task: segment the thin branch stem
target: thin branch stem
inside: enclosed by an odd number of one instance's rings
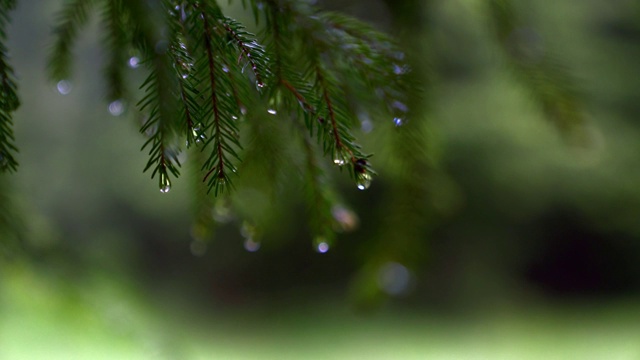
[[[211,41],[212,39],[211,29],[205,13],[201,13],[204,19],[205,35],[205,50],[207,54],[211,88],[211,98],[214,116],[214,124],[215,130],[214,135],[216,139],[215,143],[218,160],[218,164],[211,169],[206,175],[203,181],[206,181],[207,177],[215,170],[216,166],[218,170],[218,177],[220,178],[224,177],[224,163],[222,141],[223,141],[222,136],[221,122],[216,91],[215,62]]]

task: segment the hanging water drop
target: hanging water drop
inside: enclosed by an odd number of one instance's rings
[[[369,188],[371,184],[372,180],[372,177],[370,173],[366,172],[360,174],[359,175],[358,173],[356,182],[358,190],[365,190]]]
[[[222,65],[222,71],[226,73],[230,72],[229,71],[229,67],[228,69],[227,65]]]
[[[256,86],[259,88],[264,88],[265,86],[265,84],[263,82],[259,81],[257,81]]]
[[[160,190],[161,193],[167,193],[170,191],[171,187],[171,183],[167,175],[165,174],[160,174],[160,178],[159,182]]]
[[[388,262],[378,269],[377,283],[379,288],[386,293],[393,296],[398,296],[407,294],[411,289],[412,275],[410,271],[402,264],[395,262]]]
[[[274,109],[268,109],[267,112],[272,115],[276,115],[277,113],[278,112]]]
[[[334,164],[338,166],[344,166],[349,161],[349,157],[341,150],[336,150],[334,153],[333,160]]]
[[[399,117],[395,117],[393,120],[394,125],[397,127],[399,127],[403,125],[404,124],[404,120],[403,119]]]
[[[358,216],[352,211],[348,209],[341,205],[334,205],[331,209],[331,213],[336,223],[333,228],[337,231],[347,231],[347,232],[355,230],[358,226],[359,222]]]
[[[315,246],[315,250],[318,252],[323,254],[328,252],[330,248],[329,244],[328,243],[324,237],[320,236],[319,236],[314,240]]]
[[[56,86],[59,93],[63,95],[67,95],[71,92],[72,88],[72,84],[69,81],[65,80],[60,80],[57,84]]]
[[[124,104],[122,100],[115,100],[108,105],[108,109],[109,113],[113,116],[119,116],[124,113],[125,109],[125,108]]]
[[[139,67],[140,60],[137,56],[133,56],[129,58],[128,62],[128,66],[133,69],[135,69]]]
[[[407,70],[406,66],[403,66],[396,64],[393,65],[393,70],[394,74],[399,75],[404,74]]]
[[[251,252],[256,252],[260,249],[261,245],[261,243],[253,240],[252,238],[246,238],[243,245],[246,251]]]
[[[174,63],[174,67],[178,69],[177,70],[182,79],[187,79],[189,76],[191,72],[193,67],[193,63],[187,61],[181,60],[179,60],[177,66]]]
[[[390,105],[394,108],[398,110],[403,113],[405,113],[409,111],[409,109],[407,105],[404,103],[396,100]]]

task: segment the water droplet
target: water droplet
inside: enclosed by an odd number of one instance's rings
[[[334,164],[338,166],[343,166],[349,162],[349,156],[341,150],[336,150],[334,153],[333,160]]]
[[[404,124],[404,120],[403,119],[399,117],[395,117],[393,120],[394,125],[397,127],[399,127],[403,125]]]
[[[405,66],[403,66],[396,64],[393,65],[393,70],[394,74],[399,75],[403,74],[407,71],[407,67]]]
[[[347,232],[355,230],[358,226],[359,220],[357,215],[352,211],[348,209],[341,205],[336,205],[332,207],[331,212],[334,219],[335,219],[339,226],[336,230],[347,231]]]
[[[57,84],[56,86],[59,93],[63,95],[66,95],[70,93],[72,89],[73,86],[72,85],[69,81],[65,80],[60,80]]]
[[[358,190],[365,190],[369,188],[371,184],[372,181],[372,177],[370,173],[366,172],[363,172],[365,173],[357,174],[357,178],[356,182]]]
[[[401,264],[396,262],[388,262],[379,269],[378,274],[377,282],[380,289],[390,295],[396,296],[405,294],[408,292],[411,282],[411,274],[409,270]]]
[[[160,192],[163,193],[167,193],[170,191],[171,187],[171,183],[167,175],[163,174],[160,174],[160,178],[159,182]]]
[[[358,113],[358,117],[361,123],[361,129],[364,133],[368,133],[372,131],[373,129],[373,123],[368,113],[364,111],[362,111]]]
[[[391,106],[396,109],[404,113],[408,112],[408,107],[406,104],[396,100],[396,101],[393,102]]]
[[[314,242],[315,242],[315,250],[320,253],[324,253],[323,254],[328,252],[330,248],[329,244],[327,243],[324,237],[317,237]]]
[[[195,125],[192,129],[191,133],[193,137],[195,143],[198,144],[205,140],[206,136],[203,132],[201,123]],[[187,147],[191,144],[187,143]]]
[[[109,113],[113,116],[119,116],[124,113],[125,109],[125,108],[124,104],[122,100],[115,100],[108,105],[108,109]]]
[[[200,257],[204,256],[207,250],[207,244],[204,242],[200,240],[193,240],[190,245],[190,249],[191,253],[195,256]]]
[[[273,109],[268,109],[267,112],[272,115],[276,115],[277,113],[277,111]]]
[[[238,120],[238,117],[234,115],[231,116],[232,120]]]
[[[246,115],[247,114],[247,110],[245,106],[241,105],[240,107],[240,111],[242,115]]]
[[[262,82],[260,81],[259,80],[256,84],[258,88],[264,88],[265,86],[266,85]]]
[[[128,62],[128,66],[133,69],[139,68],[140,60],[137,56],[133,56],[129,58]]]
[[[246,238],[248,239],[245,239],[244,244],[243,244],[246,251],[251,252],[256,252],[260,249],[261,245],[261,243],[259,242],[257,242],[250,238]]]
[[[227,65],[222,65],[222,68],[223,72],[228,73],[229,71],[229,67],[228,69]]]

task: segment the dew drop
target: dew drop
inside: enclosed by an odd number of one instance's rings
[[[167,193],[170,191],[171,187],[171,183],[169,179],[166,174],[161,174],[160,177],[159,186],[160,184],[160,192],[163,193]]]
[[[108,109],[109,113],[113,116],[119,116],[124,113],[125,107],[123,101],[119,100],[115,100],[108,105]]]
[[[365,133],[370,133],[373,129],[373,123],[369,120],[365,120],[361,121],[361,130]]]
[[[73,86],[72,85],[69,81],[65,80],[61,80],[56,84],[57,90],[60,94],[65,95],[69,94],[71,91]]]
[[[398,65],[399,64],[394,64],[393,66],[393,70],[394,74],[399,75],[404,74],[406,71],[406,67]]]
[[[267,112],[272,115],[276,115],[277,113],[278,112],[274,109],[268,109]]]
[[[240,107],[240,111],[242,115],[246,115],[247,114],[247,110],[245,106],[241,105]]]
[[[262,82],[260,81],[259,80],[256,84],[258,88],[264,88],[265,86],[266,85]]]
[[[228,73],[229,71],[229,67],[228,69],[227,65],[222,65],[222,68],[223,72]]]
[[[326,241],[323,237],[318,237],[317,239],[316,237],[315,244],[316,242],[315,249],[316,251],[323,254],[328,252],[330,248],[329,244]]]
[[[354,230],[358,227],[359,221],[358,216],[352,211],[348,209],[341,205],[334,205],[331,210],[332,215],[335,220],[339,226],[337,230],[345,231],[349,232]]]
[[[335,157],[333,161],[335,165],[342,166],[346,164],[345,160],[339,157]]]
[[[358,173],[356,182],[358,190],[365,190],[369,188],[371,184],[372,180],[372,177],[370,173],[366,172],[360,174],[359,175]]]
[[[403,265],[396,262],[388,262],[379,269],[378,274],[377,282],[380,289],[390,295],[395,296],[406,294],[410,290],[411,280],[411,272]]]
[[[252,238],[246,238],[243,245],[246,251],[251,252],[256,252],[260,249],[261,245],[261,243],[253,240]]]
[[[346,165],[349,160],[349,157],[341,150],[343,149],[338,149],[334,152],[333,159],[333,163],[338,166],[342,166]]]
[[[140,60],[138,57],[134,56],[133,56],[129,58],[128,62],[128,66],[133,69],[139,68]]]
[[[396,109],[404,113],[408,112],[409,109],[407,105],[404,103],[396,100],[395,102],[394,100],[391,106]]]
[[[404,120],[403,119],[399,117],[395,117],[393,120],[394,125],[397,127],[399,127],[403,125],[404,124]]]

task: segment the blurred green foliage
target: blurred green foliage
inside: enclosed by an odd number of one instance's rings
[[[26,228],[23,246],[29,255],[8,261],[3,257],[1,290],[3,293],[3,342],[30,343],[30,337],[17,332],[22,314],[31,314],[30,326],[45,329],[61,319],[46,320],[52,313],[66,314],[50,303],[32,304],[21,299],[68,299],[66,283],[78,284],[74,290],[82,297],[121,300],[102,288],[102,279],[110,284],[125,281],[131,290],[122,299],[142,297],[142,305],[126,305],[143,322],[163,316],[145,308],[148,299],[167,299],[155,304],[175,314],[194,305],[195,309],[254,309],[247,317],[266,319],[255,329],[250,321],[238,325],[232,345],[215,344],[217,350],[232,353],[245,345],[244,330],[253,328],[249,341],[263,343],[255,349],[276,349],[298,342],[310,347],[292,347],[291,358],[316,349],[321,355],[365,353],[381,338],[394,339],[390,329],[406,328],[388,346],[410,349],[404,358],[419,358],[423,351],[433,351],[434,357],[563,358],[567,354],[583,354],[588,358],[632,358],[639,353],[630,336],[637,336],[636,309],[611,303],[616,311],[570,306],[576,317],[565,309],[539,305],[546,299],[601,300],[612,296],[635,297],[640,289],[640,78],[637,77],[637,59],[640,57],[640,18],[636,2],[514,2],[524,16],[525,33],[536,41],[536,50],[551,53],[575,78],[583,100],[585,141],[577,145],[564,141],[524,86],[505,65],[504,49],[498,48],[487,25],[482,1],[430,1],[424,34],[410,34],[415,43],[424,43],[424,76],[429,78],[428,102],[413,122],[424,136],[430,167],[426,177],[432,214],[424,219],[424,228],[413,234],[413,229],[376,226],[392,222],[397,206],[413,199],[396,175],[399,165],[391,154],[394,145],[383,128],[375,127],[361,139],[374,154],[379,176],[366,194],[346,182],[338,184],[346,204],[357,215],[357,229],[340,234],[334,248],[324,255],[312,251],[302,211],[304,206],[294,194],[301,184],[291,178],[287,193],[292,195],[271,201],[268,190],[256,179],[240,179],[251,186],[241,187],[234,200],[249,213],[268,213],[261,224],[261,246],[258,252],[246,252],[240,229],[242,220],[218,214],[226,223],[220,224],[212,241],[195,242],[190,234],[192,216],[187,180],[168,194],[160,194],[140,171],[147,159],[139,151],[138,121],[131,109],[121,117],[110,116],[93,66],[106,55],[96,47],[95,32],[82,34],[73,88],[68,96],[61,96],[44,80],[44,53],[50,40],[48,20],[58,5],[55,2],[30,7],[25,0],[15,13],[9,36],[13,59],[20,78],[23,107],[16,114],[16,136],[20,151],[21,172],[3,179],[3,192],[10,187]],[[541,314],[497,316],[497,324],[483,318],[466,326],[447,318],[442,325],[428,317],[410,321],[392,312],[389,319],[328,321],[326,329],[312,304],[326,300],[330,305],[352,295],[358,305],[384,305],[385,276],[407,279],[406,291],[390,293],[396,297],[391,304],[430,309],[509,308],[510,304],[542,306]],[[392,33],[397,30],[382,2],[326,2],[335,7],[373,21]],[[268,313],[274,303],[289,307],[290,321],[266,317],[256,310],[261,303]],[[353,325],[342,333],[346,337],[355,332],[364,339],[347,342],[327,335],[343,328],[340,321]],[[51,294],[39,294],[42,273],[57,280]],[[119,338],[124,350],[133,345],[119,335],[108,332],[109,343]],[[263,338],[281,320],[285,331]],[[152,333],[167,323],[139,326]],[[423,338],[439,343],[427,349]],[[77,327],[93,326],[88,319]],[[232,326],[235,317],[220,327]]]

